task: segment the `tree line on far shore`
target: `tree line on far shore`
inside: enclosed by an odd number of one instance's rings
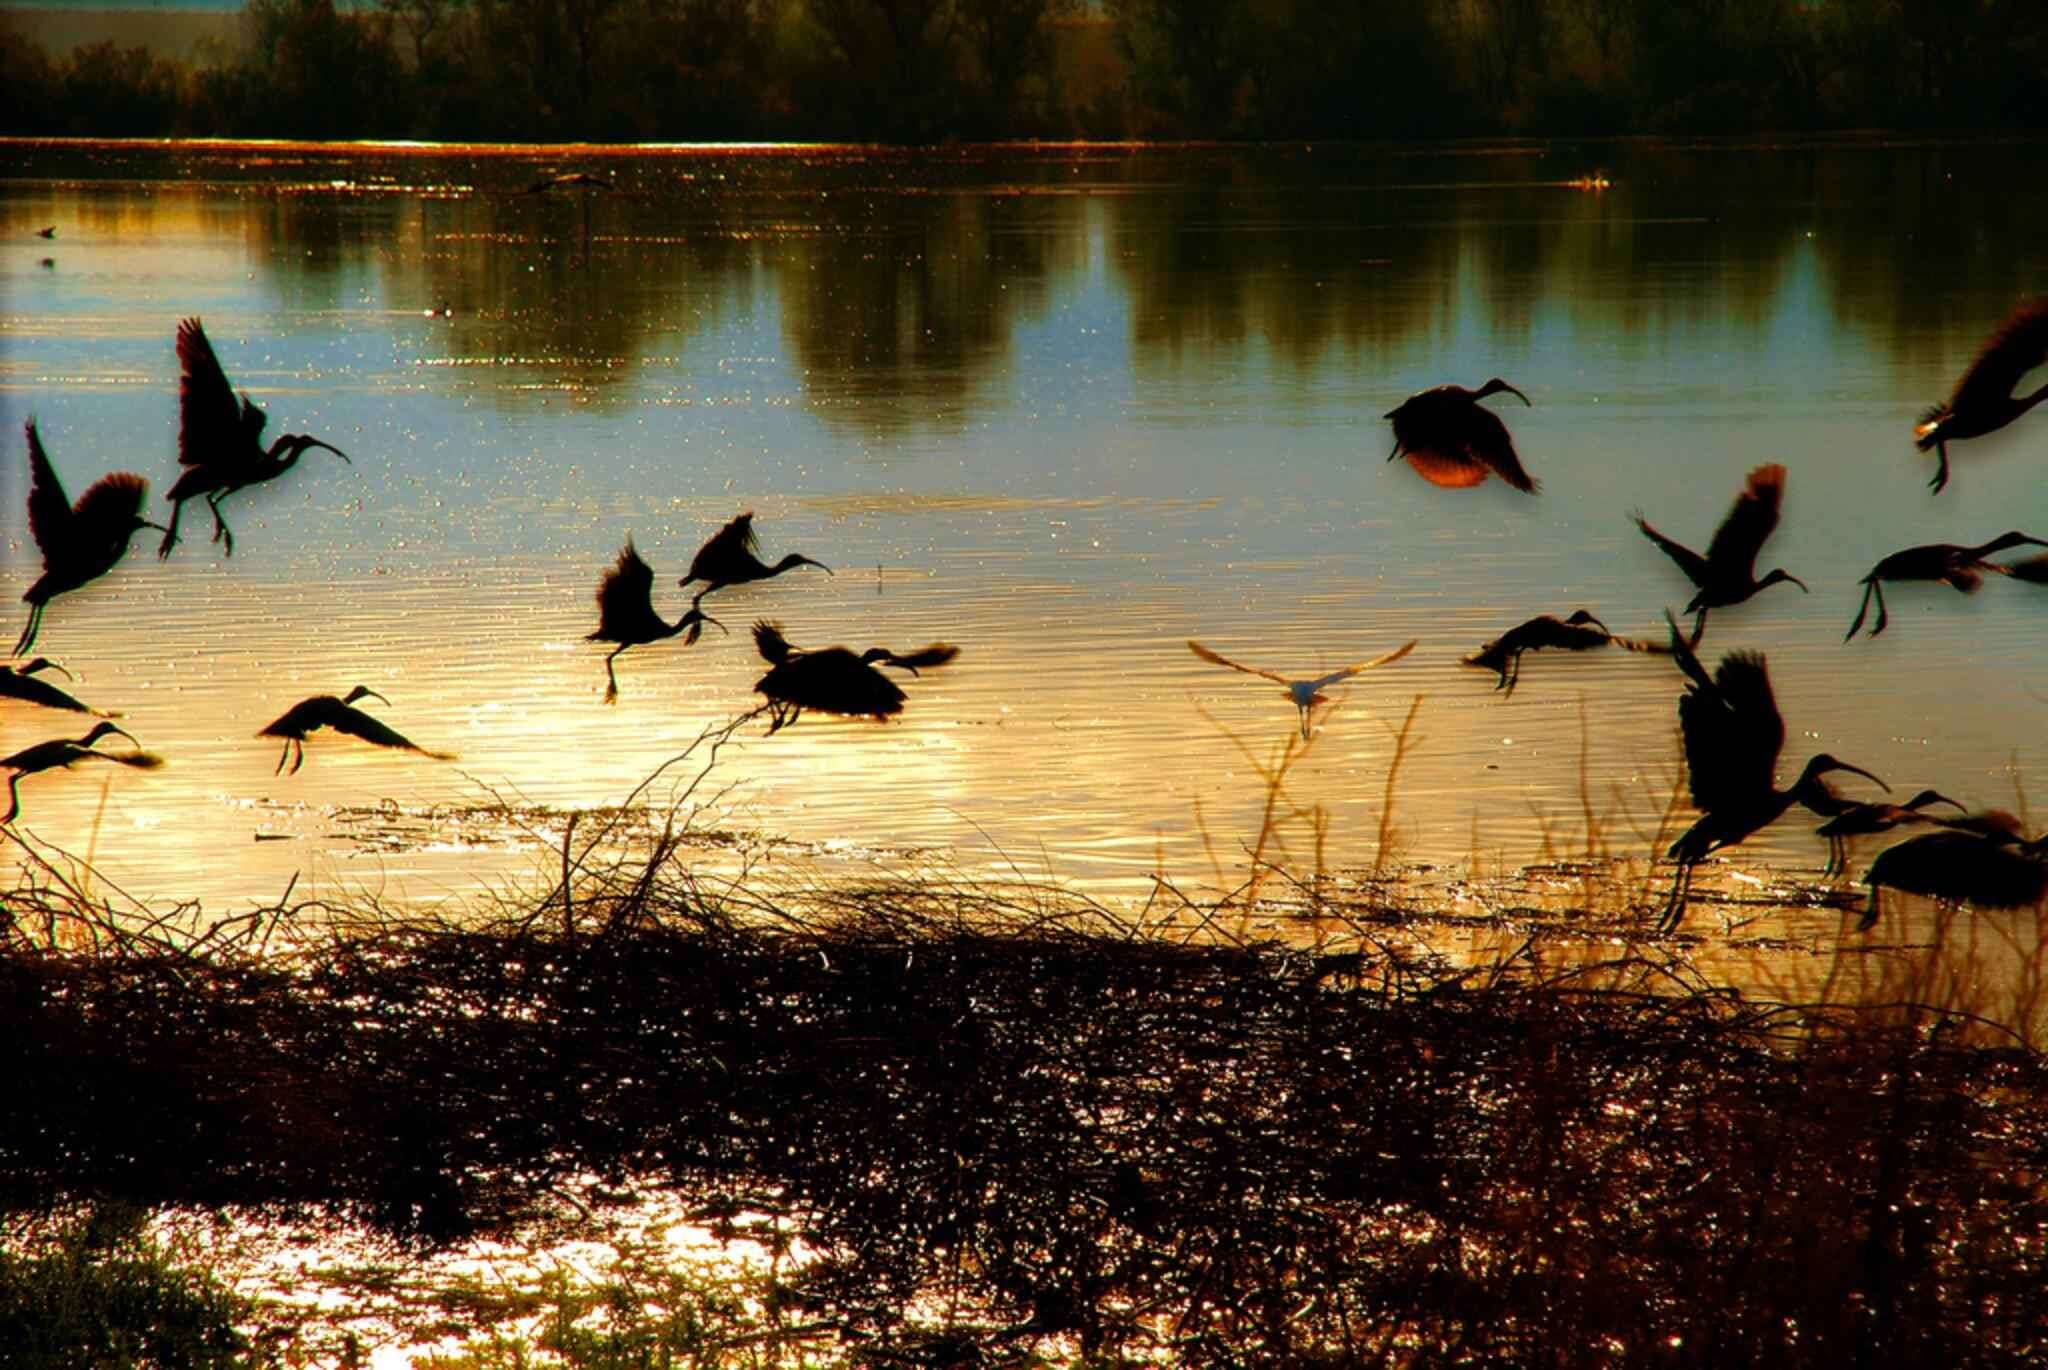
[[[1947,130],[2048,128],[2048,6],[2037,0],[385,0],[355,8],[324,0],[248,0],[235,42],[191,63],[109,41],[51,54],[10,24],[0,31],[0,130],[8,134],[637,141],[868,140],[911,143],[988,138],[1419,138],[1488,135],[1712,134],[1864,128]]]

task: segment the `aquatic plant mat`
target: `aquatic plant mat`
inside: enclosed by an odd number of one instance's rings
[[[774,903],[731,883],[707,891],[673,860],[474,927],[281,906],[199,929],[117,929],[74,892],[36,886],[7,895],[0,972],[0,1207],[18,1219],[81,1200],[339,1217],[430,1247],[550,1219],[655,1190],[727,1233],[769,1218],[810,1254],[787,1267],[741,1363],[954,1364],[1150,1360],[1185,1364],[1946,1365],[2039,1363],[2048,1353],[2048,1075],[2040,1056],[1974,1020],[1904,1003],[1802,1009],[1689,986],[1650,958],[1548,970],[1529,955],[1463,971],[1382,938],[1362,919],[1320,951],[1237,942],[1181,908],[1174,936],[1064,896],[927,882],[811,890]]]

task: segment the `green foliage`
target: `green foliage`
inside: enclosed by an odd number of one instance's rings
[[[142,1233],[139,1212],[110,1206],[61,1229],[51,1240],[30,1251],[0,1250],[0,1362],[15,1370],[74,1370],[78,1367],[148,1366],[155,1370],[229,1370],[250,1364],[246,1343],[234,1326],[245,1305],[205,1272],[188,1268]]]

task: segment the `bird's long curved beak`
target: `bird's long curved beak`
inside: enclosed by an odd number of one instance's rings
[[[829,575],[835,574],[831,569],[823,563],[809,558],[804,558],[804,562],[817,568],[825,571]]]
[[[1874,774],[1857,766],[1837,760],[1823,770],[1842,770],[1851,772],[1871,780],[1888,793],[1892,792],[1891,787]]]
[[[1526,406],[1533,407],[1533,404],[1524,393],[1517,388],[1504,382],[1499,386],[1502,391],[1516,395]]]
[[[57,671],[68,680],[74,679],[72,673],[58,663],[45,657],[37,657],[15,672],[19,675],[30,675],[42,670],[48,669]]]
[[[308,438],[305,444],[309,447],[317,447],[328,451],[341,459],[348,464],[352,464],[351,460],[344,452],[321,440]]]

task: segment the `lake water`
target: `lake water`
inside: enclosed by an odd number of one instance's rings
[[[810,715],[774,736],[748,722],[697,792],[758,860],[793,852],[850,870],[910,849],[979,875],[1047,874],[1107,898],[1141,897],[1155,872],[1199,888],[1237,884],[1297,713],[1275,686],[1198,661],[1191,637],[1241,661],[1307,676],[1417,640],[1413,655],[1344,687],[1287,774],[1272,857],[1343,872],[1378,862],[1395,728],[1416,710],[1392,808],[1393,860],[1488,873],[1582,848],[1588,806],[1614,855],[1644,856],[1680,776],[1674,667],[1659,657],[1530,655],[1512,698],[1458,659],[1526,616],[1590,607],[1616,631],[1652,637],[1691,589],[1629,521],[1631,509],[1701,549],[1755,464],[1790,468],[1784,523],[1760,560],[1804,579],[1712,617],[1703,651],[1764,650],[1789,728],[1782,782],[1815,750],[1987,807],[2048,776],[2048,589],[2001,580],[1969,600],[1941,587],[1897,586],[1885,636],[1843,644],[1868,567],[1901,546],[2048,530],[2048,414],[1955,448],[1955,480],[1935,498],[1909,432],[2018,298],[2048,289],[2038,145],[1823,145],[1492,145],[1472,148],[548,149],[13,144],[0,193],[0,513],[8,604],[39,570],[26,531],[23,420],[33,415],[71,496],[112,468],[147,475],[159,520],[176,467],[177,321],[201,315],[230,377],[269,411],[269,433],[310,432],[342,447],[226,503],[236,553],[223,559],[196,504],[167,563],[146,531],[114,573],[50,604],[38,646],[169,764],[152,774],[98,766],[23,781],[23,839],[83,855],[130,895],[230,911],[279,895],[437,902],[536,878],[569,811],[615,804],[694,737],[758,704],[750,624],[772,617],[799,646],[960,644],[957,663],[907,683],[908,708],[890,725]],[[658,612],[687,607],[676,582],[706,536],[750,508],[768,560],[795,549],[830,564],[707,599],[733,633],[639,647],[619,657],[620,702],[607,708],[592,591],[628,535],[655,569]],[[1384,413],[1417,388],[1499,375],[1531,397],[1498,405],[1543,493],[1436,489],[1396,462]],[[255,731],[298,699],[362,683],[390,698],[372,711],[446,763],[316,733],[295,776]],[[1744,847],[1750,861],[1813,872],[1823,848],[1799,814]],[[0,751],[80,731],[71,716],[0,703]],[[536,177],[578,168],[614,177],[614,191],[520,194]]]

